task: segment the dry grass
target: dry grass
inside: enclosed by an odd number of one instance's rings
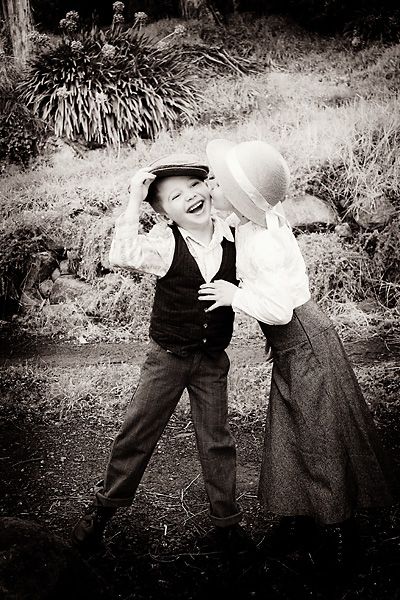
[[[232,28],[225,33],[227,47],[257,60],[264,70],[257,76],[220,76],[198,80],[206,99],[199,108],[200,124],[177,131],[164,132],[153,142],[139,141],[134,148],[88,151],[78,156],[70,146],[60,145],[57,151],[44,157],[29,171],[13,169],[1,181],[0,198],[4,232],[13,233],[17,225],[39,229],[46,244],[62,252],[64,247],[74,249],[81,257],[77,275],[93,284],[93,294],[67,307],[64,313],[55,307],[42,307],[40,314],[26,316],[23,323],[41,333],[80,336],[86,327],[91,339],[108,338],[130,335],[145,336],[152,285],[146,280],[142,281],[143,291],[132,278],[113,274],[97,278],[106,263],[113,221],[126,202],[129,179],[136,168],[165,153],[197,149],[203,156],[206,143],[214,137],[226,137],[236,140],[263,138],[275,145],[288,160],[292,174],[292,194],[315,190],[323,199],[337,203],[348,202],[344,210],[359,210],[364,197],[376,203],[384,193],[395,201],[399,196],[399,162],[397,144],[400,120],[394,82],[398,76],[397,61],[399,46],[388,48],[375,44],[353,53],[344,39],[320,39],[276,17],[252,20],[245,15],[233,21]],[[342,308],[373,294],[384,304],[386,294],[390,307],[398,296],[398,288],[392,285],[395,269],[388,270],[388,261],[396,247],[394,226],[387,236],[388,244],[378,243],[378,254],[372,256],[363,249],[363,240],[348,246],[331,236],[309,236],[302,244],[310,270],[312,286],[316,296],[335,318],[345,314],[347,324],[354,317],[357,327],[361,318],[359,312]],[[210,28],[191,21],[187,38],[196,43],[219,33]],[[243,321],[236,334],[244,340],[258,334],[257,325]],[[148,25],[163,36],[176,25],[174,19]]]

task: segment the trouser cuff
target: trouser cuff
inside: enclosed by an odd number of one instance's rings
[[[134,498],[109,498],[100,492],[95,493],[95,504],[99,506],[118,508],[119,507],[127,507],[132,505]]]
[[[216,527],[228,527],[235,524],[240,522],[242,518],[242,511],[239,511],[238,513],[231,515],[227,517],[216,517],[214,516],[210,513],[209,515],[212,522]]]

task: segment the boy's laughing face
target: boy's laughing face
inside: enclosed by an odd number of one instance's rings
[[[211,215],[211,199],[210,192],[205,182],[200,179],[190,176],[170,176],[162,178],[157,183],[157,196],[159,199],[159,204],[165,214],[179,226],[190,231],[200,229],[210,223]]]

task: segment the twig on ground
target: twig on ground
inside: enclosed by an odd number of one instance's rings
[[[13,467],[33,462],[44,460],[44,458],[42,457],[36,457],[38,458],[33,458],[20,461],[13,464]]]

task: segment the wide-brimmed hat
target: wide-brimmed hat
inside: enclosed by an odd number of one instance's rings
[[[152,173],[158,177],[179,176],[192,176],[204,180],[208,175],[209,169],[205,161],[200,159],[197,155],[188,153],[174,153],[165,155],[149,164],[146,168],[148,172]],[[147,199],[150,203],[153,198],[154,184],[155,180],[150,184]]]
[[[286,162],[280,153],[268,143],[261,141],[249,141],[238,143],[223,139],[215,139],[208,143],[206,151],[210,167],[225,196],[238,212],[257,224],[265,226],[266,222],[265,213],[285,198],[290,180],[290,173]]]

